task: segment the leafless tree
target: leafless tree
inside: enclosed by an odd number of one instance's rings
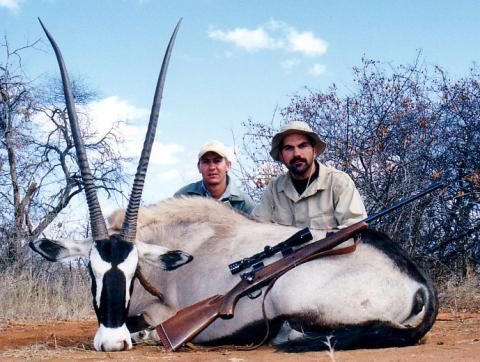
[[[22,55],[26,52],[36,52],[35,43],[13,49],[5,38],[0,45],[2,58],[0,62],[0,200],[2,207],[0,211],[0,264],[7,265],[19,260],[23,256],[25,243],[32,239],[37,238],[62,210],[78,195],[82,193],[82,183],[75,159],[75,154],[60,84],[56,81],[50,81],[42,85],[28,79],[22,68]],[[117,145],[120,141],[117,135],[115,126],[102,136],[95,133],[86,114],[82,114],[81,119],[85,144],[90,153],[91,167],[97,185],[109,194],[119,192],[125,180],[125,175],[122,165],[124,160],[118,152]],[[96,93],[89,91],[81,81],[77,80],[72,83],[77,105],[81,106],[94,99]]]

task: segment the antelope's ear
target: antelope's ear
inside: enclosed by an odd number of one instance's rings
[[[88,258],[92,243],[92,240],[54,240],[46,238],[42,238],[35,241],[30,242],[29,245],[33,250],[41,255],[49,261],[58,261],[68,257],[79,256],[84,256]]]
[[[193,260],[193,256],[190,255],[180,250],[173,250],[173,251],[163,247],[151,244],[144,243],[137,240],[135,243],[138,251],[139,257],[141,260],[165,270],[172,270],[177,268],[183,265],[188,263]]]

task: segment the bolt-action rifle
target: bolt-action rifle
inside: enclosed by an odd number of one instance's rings
[[[179,310],[175,315],[160,324],[156,328],[157,332],[164,347],[169,350],[174,351],[184,343],[188,342],[218,318],[227,319],[233,318],[236,303],[243,296],[248,295],[264,286],[274,279],[284,274],[295,267],[320,256],[322,252],[329,250],[348,240],[367,228],[369,223],[415,200],[444,186],[441,182],[433,184],[421,192],[398,202],[372,215],[361,221],[344,228],[319,240],[297,249],[293,252],[286,254],[280,259],[268,265],[257,268],[241,275],[241,281],[224,295],[216,295]]]

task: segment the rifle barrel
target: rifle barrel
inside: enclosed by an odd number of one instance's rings
[[[419,198],[440,188],[446,187],[444,182],[435,182],[425,189],[420,192],[405,199],[401,200],[390,206],[370,216],[363,221],[367,224],[381,217],[386,214],[391,212]]]

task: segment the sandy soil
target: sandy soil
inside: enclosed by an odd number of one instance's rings
[[[276,352],[271,348],[265,346],[253,351],[241,351],[231,348],[223,348],[214,351],[184,348],[181,352],[169,353],[157,346],[137,345],[129,352],[107,353],[94,352],[92,342],[96,327],[96,321],[76,321],[30,322],[0,321],[0,360],[73,360],[90,361],[113,360],[127,361],[141,360],[190,361],[227,361],[231,362],[250,361],[396,361],[480,361],[480,313],[463,313],[459,314],[441,313],[433,329],[420,344],[412,347],[369,350],[322,352],[314,352],[298,354],[288,354]]]

